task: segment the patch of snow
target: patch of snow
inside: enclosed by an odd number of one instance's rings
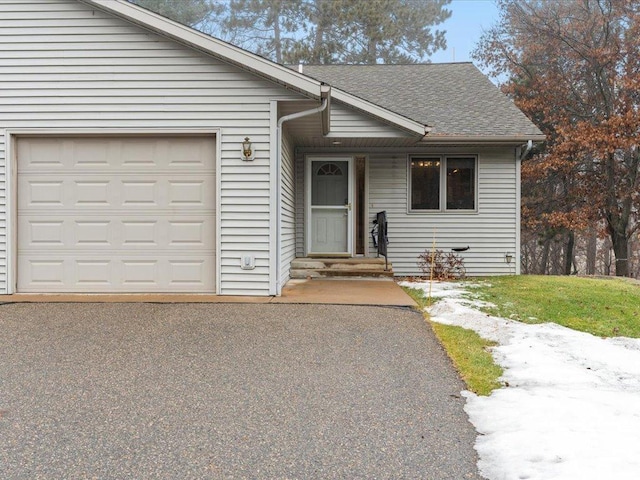
[[[432,295],[442,298],[429,309],[432,321],[473,329],[481,336],[498,344],[492,350],[495,360],[505,370],[502,379],[508,386],[497,390],[487,397],[480,397],[470,392],[463,392],[466,399],[465,409],[479,434],[476,443],[481,474],[492,480],[533,479],[640,479],[640,339],[620,338],[604,339],[549,323],[531,325],[488,315],[479,311],[467,299],[464,285],[438,282],[433,284]],[[425,289],[425,285],[413,283],[406,286]]]

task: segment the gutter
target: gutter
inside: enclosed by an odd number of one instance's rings
[[[519,144],[531,142],[538,142],[546,140],[545,135],[511,136],[458,136],[435,135],[424,137],[418,144],[457,145],[466,144],[470,145],[482,143],[505,144]]]
[[[321,103],[318,107],[284,116],[278,119],[276,130],[276,176],[275,180],[276,190],[276,240],[275,244],[276,288],[276,295],[280,296],[282,291],[281,276],[281,243],[282,221],[282,164],[281,160],[282,146],[282,128],[284,123],[290,121],[318,113],[322,113],[322,127],[323,135],[329,134],[329,121],[331,93],[331,87],[323,84],[321,87]]]

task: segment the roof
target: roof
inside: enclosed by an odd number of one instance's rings
[[[354,109],[429,141],[447,138],[451,141],[508,141],[541,140],[545,137],[536,126],[471,63],[388,65],[329,65],[305,66],[302,73],[205,34],[124,0],[77,0],[81,2],[113,14],[214,57],[313,99],[333,98]]]
[[[303,72],[307,75],[421,123],[433,127],[429,136],[484,137],[532,137],[537,140],[543,134],[490,80],[471,63],[385,65],[304,65]]]

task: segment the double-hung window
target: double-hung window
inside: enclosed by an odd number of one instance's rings
[[[428,211],[473,211],[477,209],[476,189],[477,167],[477,158],[473,156],[411,156],[409,163],[410,212]]]

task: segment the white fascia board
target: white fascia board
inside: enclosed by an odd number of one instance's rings
[[[546,140],[545,136],[536,134],[528,135],[511,136],[508,135],[502,136],[497,135],[493,136],[488,136],[442,135],[440,136],[436,135],[424,137],[418,144],[456,145],[471,144],[469,145],[486,143],[491,144],[518,145],[526,142],[530,140],[534,142],[541,142]]]
[[[222,60],[275,82],[285,87],[319,100],[322,95],[322,83],[288,68],[191,28],[178,23],[124,0],[77,0],[87,5],[115,15],[120,17],[201,51],[219,58]]]
[[[429,133],[431,129],[430,127],[393,112],[387,109],[344,91],[333,87],[331,96],[335,100],[339,101],[385,122],[393,125],[416,135],[423,137]]]

